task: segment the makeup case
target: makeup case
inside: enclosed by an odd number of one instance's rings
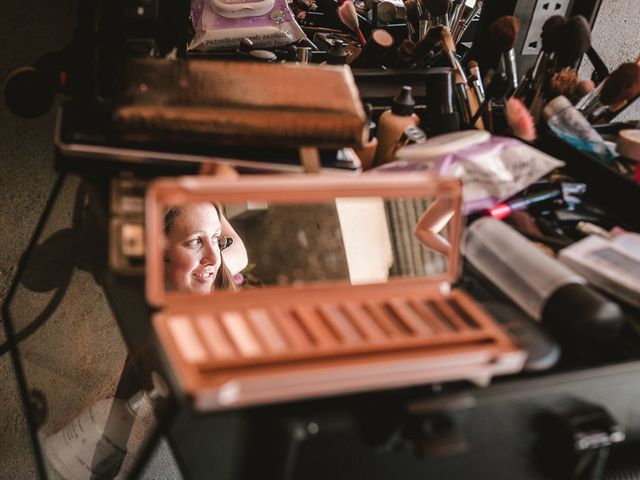
[[[158,308],[151,321],[176,391],[191,401],[196,411],[207,411],[403,387],[436,382],[467,380],[486,386],[493,376],[519,372],[526,356],[492,318],[466,293],[452,286],[459,268],[458,246],[462,227],[460,182],[424,174],[391,173],[359,178],[316,176],[245,176],[233,181],[211,177],[182,177],[155,180],[148,188],[146,202],[147,259],[146,264],[146,292],[148,303]],[[409,211],[409,204],[430,205],[436,197],[450,203],[453,214],[446,230],[451,247],[442,269],[433,275],[401,275],[390,279],[378,274],[370,278],[356,278],[354,262],[367,266],[377,259],[366,257],[365,245],[385,244],[385,233],[358,241],[349,261],[350,277],[309,282],[296,278],[261,288],[244,288],[237,291],[217,290],[211,296],[168,291],[164,288],[163,217],[168,208],[179,204],[209,202],[225,206],[238,204],[293,208],[288,224],[295,229],[295,213],[318,203],[348,206],[339,220],[368,233],[366,223],[375,223],[377,217],[363,206],[372,203],[385,204],[385,212]],[[403,244],[393,240],[395,221],[389,229],[389,212],[381,217],[392,243]],[[319,244],[332,242],[333,232],[318,232]],[[291,249],[299,250],[314,239],[308,238]],[[347,244],[347,230],[343,222],[342,243]],[[406,224],[412,237],[414,225]],[[295,237],[305,237],[301,229]],[[266,235],[259,242],[267,243]]]

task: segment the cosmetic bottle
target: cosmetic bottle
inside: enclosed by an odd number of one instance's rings
[[[430,68],[425,74],[426,92],[426,132],[429,137],[435,136],[440,134],[453,132],[460,130],[460,121],[458,113],[454,107],[454,96],[453,73],[452,69],[447,67]]]
[[[377,131],[378,145],[376,151],[374,162],[375,165],[381,165],[390,162],[393,158],[393,152],[405,129],[411,125],[417,126],[419,123],[419,118],[414,112],[415,102],[412,96],[412,87],[408,86],[403,86],[400,92],[393,100],[391,108],[382,113],[379,119]]]
[[[139,414],[153,410],[153,404],[156,399],[168,397],[169,393],[168,387],[159,375],[153,372],[152,377],[154,388],[148,392],[141,390],[127,400],[115,398],[101,400],[93,404],[66,426],[46,439],[44,443],[44,447],[49,465],[52,469],[54,477],[69,480],[88,480],[98,478],[114,478],[120,470],[127,453],[127,443]]]
[[[345,65],[347,62],[347,57],[346,46],[345,42],[339,40],[335,40],[327,52],[326,57],[326,62],[322,62],[331,65]]]
[[[489,217],[484,217],[474,222],[466,231],[462,246],[464,256],[477,270],[531,317],[539,321],[565,345],[578,346],[594,346],[606,344],[616,338],[622,327],[625,318],[619,306],[588,287],[586,280],[555,259],[544,253],[523,236],[502,221]]]
[[[609,159],[616,156],[614,149],[606,143],[602,136],[596,131],[580,111],[564,96],[559,96],[547,103],[543,110],[543,116],[552,132],[557,136],[581,150],[591,152],[605,159]]]
[[[376,124],[371,120],[372,116],[372,112],[373,106],[368,103],[364,105],[365,112],[369,121],[368,124],[368,135],[366,140],[361,148],[355,149],[356,153],[360,159],[363,171],[371,169],[373,165],[376,150],[378,145],[378,141],[376,137]]]

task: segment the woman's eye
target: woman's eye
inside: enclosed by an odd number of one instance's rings
[[[194,248],[202,244],[202,241],[200,237],[197,237],[188,241],[187,241],[185,245],[188,247]]]

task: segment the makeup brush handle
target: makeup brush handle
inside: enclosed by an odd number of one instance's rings
[[[463,82],[466,84],[467,82],[467,78],[463,68],[453,51],[448,50],[445,52],[449,58],[451,65],[453,68],[455,70],[459,73],[461,77]]]
[[[478,111],[483,100],[480,92],[476,85],[474,85],[473,88],[467,86],[468,90],[468,97],[470,113],[472,118],[475,116]],[[471,127],[475,126],[479,129],[483,130],[485,129],[483,119],[479,118],[475,123],[470,123]]]
[[[449,22],[453,29],[457,25],[464,11],[465,5],[465,0],[459,0],[454,6],[450,17]]]
[[[598,85],[609,75],[609,70],[603,60],[593,48],[592,46],[585,52],[594,69],[591,79]]]
[[[614,120],[617,116],[623,112],[633,104],[640,96],[638,95],[623,103],[618,107],[614,106],[604,111],[599,117],[594,119],[594,123],[609,123]]]
[[[474,6],[466,16],[462,18],[458,25],[455,26],[456,31],[454,34],[454,40],[457,45],[460,42],[462,38],[471,24],[476,15],[481,12],[483,1],[482,0],[478,0]]]
[[[502,53],[502,58],[504,63],[505,73],[510,83],[514,90],[518,88],[518,78],[517,73],[515,52],[514,48]]]
[[[360,28],[357,28],[355,31],[357,35],[360,42],[361,42],[362,46],[365,46],[366,44],[366,40]]]
[[[595,88],[584,96],[577,102],[575,106],[578,110],[582,112],[586,112],[592,109],[599,101],[599,97],[602,90],[605,82],[603,81]]]
[[[489,104],[492,99],[488,97],[480,104],[480,105],[475,112],[472,117],[470,123],[471,126],[474,126],[485,112],[487,109]]]

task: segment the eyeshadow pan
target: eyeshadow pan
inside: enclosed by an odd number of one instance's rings
[[[237,312],[223,312],[221,315],[221,321],[238,349],[244,356],[253,357],[262,354],[262,349],[245,321],[244,317]]]
[[[168,323],[168,327],[182,356],[187,362],[196,363],[203,362],[209,359],[206,350],[199,337],[190,319],[186,316],[182,315],[169,318]]]
[[[337,339],[335,334],[318,313],[311,308],[307,307],[294,307],[294,313],[299,319],[303,325],[311,335],[319,348],[326,348],[335,346]]]
[[[282,331],[289,341],[289,343],[294,350],[307,349],[313,346],[313,343],[307,332],[302,328],[297,318],[295,318],[292,312],[288,310],[273,309],[271,312],[281,332]]]
[[[270,351],[277,353],[287,351],[287,346],[286,341],[276,327],[267,311],[263,309],[252,309],[247,311],[247,317],[250,323],[253,328]]]
[[[405,324],[409,326],[411,330],[419,334],[426,335],[433,333],[432,329],[428,327],[421,317],[417,314],[415,310],[410,307],[406,299],[400,299],[396,298],[389,301],[389,303],[393,308],[402,318]]]
[[[451,331],[450,325],[444,323],[439,319],[426,302],[419,298],[411,298],[409,301],[411,308],[417,312],[423,320],[435,334]]]
[[[458,331],[467,331],[471,328],[465,322],[451,307],[448,301],[438,299],[434,299],[434,304],[443,315],[455,326]]]
[[[386,339],[387,337],[384,332],[372,316],[363,308],[361,304],[353,302],[348,302],[343,305],[344,310],[349,317],[368,341],[381,341]]]
[[[228,336],[224,330],[214,318],[213,316],[205,314],[201,314],[196,317],[196,324],[205,344],[214,357],[222,359],[229,359],[237,356],[237,353]]]
[[[395,321],[379,306],[372,302],[367,302],[364,307],[366,312],[374,319],[384,332],[386,336],[392,338],[406,335],[406,331],[401,330]]]
[[[330,323],[345,343],[358,343],[362,341],[362,336],[351,321],[345,314],[340,307],[332,304],[324,304],[319,307],[319,310],[329,324]]]

